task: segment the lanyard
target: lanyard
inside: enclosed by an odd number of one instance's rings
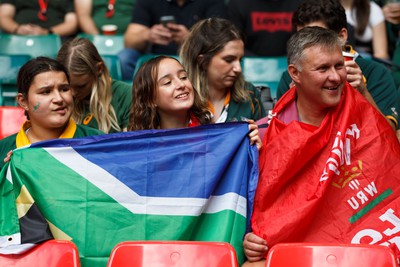
[[[115,0],[109,0],[109,2],[107,8],[106,16],[107,18],[111,18],[114,14],[115,10],[114,8],[115,4]]]
[[[42,21],[46,21],[47,19],[47,15],[46,15],[48,3],[49,0],[48,1],[44,0],[38,0],[38,2],[40,9],[38,13],[38,18]]]

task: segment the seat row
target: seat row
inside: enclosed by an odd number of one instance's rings
[[[9,105],[16,105],[15,98],[17,90],[16,81],[18,71],[21,66],[31,58],[39,56],[46,56],[55,58],[61,45],[61,38],[57,35],[35,36],[27,36],[7,34],[0,34],[0,106]],[[270,88],[272,98],[276,98],[276,90],[282,73],[287,67],[286,57],[245,57],[242,61],[243,74],[246,80],[257,86],[265,86]],[[121,65],[117,55],[119,51],[123,49],[124,45],[123,40],[123,35],[92,35],[82,34],[78,36],[91,40],[95,45],[109,70],[112,77],[117,80],[122,80]],[[135,72],[147,60],[156,55],[143,55],[138,61]]]
[[[221,242],[181,241],[125,241],[116,245],[113,249],[108,260],[107,267],[137,266],[172,267],[196,266],[201,267],[238,267],[235,250],[230,244]],[[396,259],[393,251],[388,247],[376,245],[357,245],[343,244],[339,245],[306,243],[291,243],[287,244],[277,244],[269,250],[266,260],[266,267],[311,267],[315,266],[324,267],[351,267],[355,266],[372,267],[397,267]],[[22,254],[10,255],[0,255],[0,267],[28,267],[44,266],[53,267],[80,267],[80,261],[77,247],[71,241],[49,240]]]
[[[15,98],[17,91],[17,74],[20,67],[33,57],[44,56],[55,58],[61,46],[61,41],[60,36],[56,35],[31,36],[4,34],[0,34],[0,105],[16,105]],[[112,36],[94,35],[83,35],[82,33],[81,37],[90,39],[96,46],[110,72],[111,77],[115,79],[120,80],[122,76],[121,67],[119,60],[116,54],[123,46],[123,35]]]
[[[185,267],[192,265],[196,266],[221,267],[238,267],[235,249],[229,243],[215,242],[183,241],[126,241],[116,245],[113,249],[108,260],[107,267],[116,267],[131,266],[140,267],[151,266],[158,267],[165,266]],[[44,266],[51,267],[80,267],[79,251],[73,242],[62,240],[51,240],[43,243],[22,254],[4,255],[0,255],[0,267],[40,267]]]

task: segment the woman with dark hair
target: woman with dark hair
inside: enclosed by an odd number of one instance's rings
[[[56,60],[44,57],[38,57],[27,62],[20,68],[17,79],[18,91],[17,99],[18,103],[25,111],[28,120],[24,123],[19,132],[15,134],[0,140],[0,170],[3,166],[4,162],[8,161],[11,155],[10,151],[17,148],[41,141],[59,138],[74,138],[102,134],[99,130],[75,124],[71,117],[73,110],[73,99],[70,87],[68,73],[64,66]]]
[[[206,106],[199,96],[197,91],[193,89],[192,85],[185,70],[178,60],[172,57],[166,56],[158,56],[144,63],[138,71],[133,80],[132,103],[128,130],[158,129],[173,128],[180,128],[205,124],[210,122],[211,115]]]
[[[185,70],[179,61],[173,57],[165,56],[158,56],[148,61],[142,65],[136,74],[133,82],[132,103],[128,130],[166,129],[192,127],[207,124],[211,122],[211,114],[206,105],[192,85]],[[261,146],[261,139],[259,138],[257,125],[252,121],[250,121],[249,128],[250,131],[249,136],[251,144],[256,144],[259,149]]]
[[[244,55],[244,42],[241,34],[231,22],[225,19],[215,18],[210,18],[198,22],[192,27],[190,32],[180,48],[180,56],[183,66],[187,69],[190,79],[204,100],[208,101],[208,105],[212,113],[212,122],[217,123],[221,122],[238,121],[245,119],[257,120],[265,116],[265,112],[261,101],[259,92],[249,83],[245,82],[242,72],[241,64],[241,60]]]

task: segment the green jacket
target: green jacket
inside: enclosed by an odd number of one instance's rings
[[[122,130],[124,128],[128,126],[132,97],[132,90],[130,85],[124,82],[113,80],[111,86],[112,93],[112,97],[111,104],[117,116],[118,124]],[[84,124],[85,125],[93,128],[98,129],[98,124],[96,119],[93,117],[89,122]],[[85,111],[84,119],[90,114],[89,105],[85,106]],[[112,128],[109,133],[113,133],[118,132]]]
[[[9,151],[16,149],[16,138],[18,133],[17,133],[10,136],[4,138],[0,140],[0,171],[5,164],[4,161],[3,161]],[[80,125],[75,125],[77,126],[73,138],[78,138],[82,137],[98,135],[102,134],[104,133],[99,130],[88,127]]]
[[[244,102],[237,102],[231,97],[229,104],[227,122],[234,121],[241,121],[245,118],[250,119],[256,121],[266,116],[264,108],[262,104],[259,91],[250,83],[246,83],[245,87],[249,93],[250,97],[250,101]]]

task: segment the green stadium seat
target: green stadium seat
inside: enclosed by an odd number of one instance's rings
[[[28,55],[18,55],[0,54],[0,106],[15,106],[18,104],[15,100],[18,91],[17,84],[17,75],[20,68],[23,65],[32,57]]]
[[[256,86],[266,86],[270,88],[272,98],[275,99],[277,94],[277,89],[281,77],[283,72],[287,69],[287,58],[283,56],[284,57],[244,57],[242,60],[243,75],[244,75],[246,81],[253,83]]]
[[[140,56],[136,64],[134,74],[134,76],[142,64],[144,63],[152,58],[156,57],[157,56],[161,56],[158,54],[142,54],[144,55]],[[175,58],[179,60],[179,56],[177,55],[167,55]]]
[[[23,54],[27,54],[32,57],[45,56],[55,58],[61,46],[61,39],[59,35],[55,35],[53,34],[47,35],[31,36],[7,34],[2,33],[0,36],[0,52],[3,54],[18,55]]]
[[[135,75],[140,67],[141,67],[141,65],[147,61],[157,56],[158,55],[152,54],[143,54],[143,55],[139,57],[136,63],[134,74],[133,76],[135,76]]]
[[[100,55],[117,55],[124,47],[124,39],[123,35],[100,35],[102,34],[96,35],[92,35],[80,33],[77,37],[85,38],[91,41],[96,47]]]
[[[103,60],[107,67],[112,78],[116,80],[122,80],[122,77],[121,64],[119,60],[118,56],[114,55],[102,55]]]

